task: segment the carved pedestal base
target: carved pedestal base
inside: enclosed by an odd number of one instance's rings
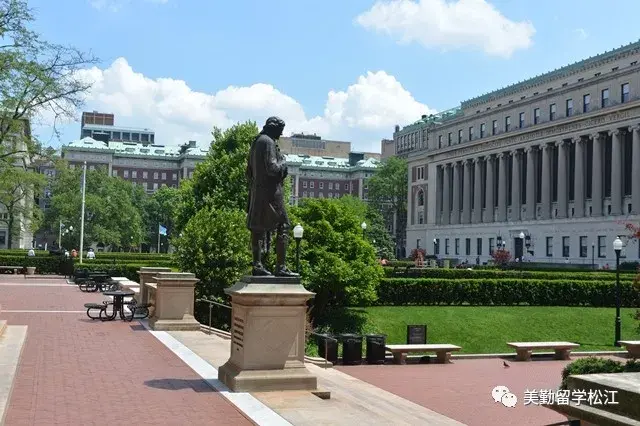
[[[268,277],[259,277],[247,276],[226,291],[232,298],[231,354],[229,360],[218,371],[218,378],[233,391],[243,392],[297,390],[317,390],[317,379],[304,366],[306,312],[306,303],[314,294],[304,289],[298,278]]]

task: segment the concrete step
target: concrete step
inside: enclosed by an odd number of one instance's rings
[[[6,329],[7,325],[7,321],[5,320],[0,320],[0,337],[1,337]]]
[[[570,376],[567,381],[567,388],[573,391],[574,396],[576,390],[589,392],[589,390],[598,391],[602,393],[603,399],[602,404],[589,404],[586,400],[580,405],[589,405],[597,410],[607,412],[624,416],[638,421],[640,426],[640,373],[618,373],[614,374],[594,374]],[[604,399],[605,395],[611,397],[613,391],[613,396],[617,404],[605,404]]]
[[[7,326],[2,336],[0,336],[0,425],[4,424],[4,418],[13,387],[15,377],[26,338],[27,332],[27,326],[12,326]]]
[[[621,415],[583,404],[577,405],[571,402],[570,405],[555,406],[554,410],[559,412],[571,419],[580,419],[582,424],[604,426],[640,426],[640,421]]]

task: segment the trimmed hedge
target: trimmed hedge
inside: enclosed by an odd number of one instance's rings
[[[524,305],[547,306],[585,306],[606,307],[615,306],[615,282],[598,280],[585,281],[565,280],[550,281],[546,280],[494,279],[412,279],[408,278],[394,279],[386,278],[381,280],[378,290],[378,305],[396,306],[401,305]],[[631,281],[621,282],[621,294],[622,306],[631,308],[638,299],[640,291]]]
[[[111,260],[114,259],[128,261],[147,260],[170,261],[172,260],[172,255],[168,254],[147,253],[129,252],[96,252],[96,259],[107,259]],[[9,250],[0,250],[0,256],[27,256],[28,250],[24,249],[13,249]],[[35,250],[36,257],[44,257],[51,256],[50,251],[39,250]]]
[[[0,266],[36,267],[36,273],[41,274],[59,274],[63,269],[64,261],[64,257],[56,256],[43,256],[37,257],[19,256],[0,256]]]
[[[389,267],[384,267],[385,276],[388,278],[397,278],[401,277],[414,278],[466,279],[491,279],[514,278],[555,280],[572,280],[576,281],[597,279],[602,280],[616,280],[616,275],[609,272],[598,271],[588,272],[568,272],[564,271],[560,272],[541,271],[486,269],[473,269],[475,270],[461,269],[429,268],[422,269],[410,268],[409,270]],[[620,272],[621,279],[626,281],[635,279],[636,272]]]
[[[640,372],[640,360],[627,360],[625,364],[617,360],[607,359],[596,357],[587,357],[585,358],[579,359],[565,366],[562,372],[562,380],[560,388],[563,389],[567,389],[567,383],[569,376],[573,375],[594,374],[619,373],[626,372]]]

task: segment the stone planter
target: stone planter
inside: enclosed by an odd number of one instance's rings
[[[36,267],[26,267],[26,275],[35,275]]]

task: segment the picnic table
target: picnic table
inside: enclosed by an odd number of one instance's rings
[[[124,310],[125,305],[124,300],[125,297],[132,297],[136,294],[132,291],[124,290],[116,290],[114,291],[107,291],[103,293],[105,296],[109,296],[113,297],[113,309],[111,314],[107,314],[106,309],[102,310],[100,313],[100,319],[104,321],[110,321],[115,320],[119,313],[121,320],[127,320]]]

